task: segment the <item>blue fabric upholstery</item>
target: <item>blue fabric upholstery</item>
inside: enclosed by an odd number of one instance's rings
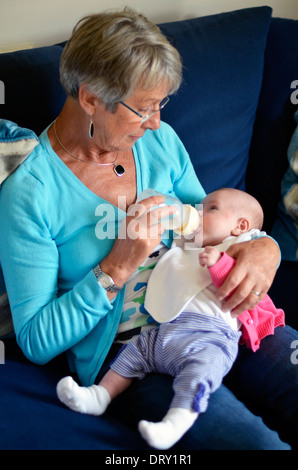
[[[5,364],[0,365],[0,385],[1,389],[0,412],[0,450],[7,450],[15,449],[22,450],[62,450],[69,449],[78,450],[149,449],[138,433],[109,417],[96,417],[75,413],[63,406],[56,396],[55,391],[57,378],[69,373],[63,355],[45,366],[36,366],[29,362],[21,353],[14,340],[10,339],[5,341]]]
[[[270,232],[275,219],[277,206],[281,196],[281,181],[288,166],[287,151],[290,140],[295,128],[294,114],[297,109],[297,104],[292,103],[291,96],[293,92],[291,85],[293,81],[298,79],[298,34],[297,21],[278,18],[273,18],[270,27],[265,56],[263,82],[251,145],[249,162],[247,174],[247,190],[257,198],[261,203],[265,213],[264,229]]]
[[[5,83],[5,104],[1,105],[0,111],[2,118],[15,122],[21,127],[31,129],[38,135],[59,113],[65,101],[65,95],[59,80],[59,63],[60,57],[63,47],[58,45],[52,45],[54,46],[44,47],[9,53],[1,54],[0,61],[0,79]]]
[[[271,8],[249,9],[179,22],[165,24],[161,26],[162,30],[182,55],[184,70],[184,82],[176,96],[172,97],[169,105],[164,109],[162,117],[174,127],[190,154],[197,172],[206,192],[225,186],[244,189],[250,143],[262,81],[264,54],[271,17]]]
[[[272,231],[272,235],[279,243],[283,259],[290,261],[298,261],[298,110],[295,114],[295,120],[297,125],[288,149],[288,156],[289,166],[283,178],[281,185],[281,193],[282,199],[279,204],[277,216]]]
[[[295,125],[293,118],[296,107],[290,100],[292,80],[298,79],[298,21],[271,18],[271,8],[261,7],[160,25],[163,31],[180,51],[184,65],[184,80],[181,88],[162,112],[162,117],[174,127],[190,154],[197,172],[207,192],[221,186],[245,187],[259,199],[265,211],[266,230],[270,229],[276,217],[276,208],[280,198],[280,183],[288,164],[287,150]],[[33,365],[24,357],[13,337],[3,341],[5,356],[3,365],[0,358],[0,449],[119,449],[147,449],[146,445],[135,430],[123,426],[114,418],[85,416],[72,412],[59,403],[55,391],[57,381],[68,372],[64,355],[44,366]],[[33,130],[37,135],[56,117],[63,105],[65,96],[59,81],[59,61],[63,44],[0,55],[0,79],[5,85],[5,104],[0,105],[0,118],[16,122],[18,126]],[[287,322],[298,328],[297,262],[282,262],[270,294],[277,306],[285,309]]]

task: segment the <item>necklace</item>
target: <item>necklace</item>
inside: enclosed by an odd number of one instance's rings
[[[113,162],[103,163],[96,162],[83,159],[76,156],[69,152],[64,146],[60,140],[57,134],[56,127],[56,119],[54,122],[54,130],[55,136],[59,144],[66,153],[73,158],[91,164],[93,164],[101,166],[108,166],[113,165],[113,169],[115,174],[119,177],[123,176],[126,170],[125,169],[121,164],[116,165],[116,164],[118,157],[118,152],[115,159]]]

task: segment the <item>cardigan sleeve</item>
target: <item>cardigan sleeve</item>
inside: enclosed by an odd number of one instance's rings
[[[221,258],[212,266],[208,268],[211,276],[212,281],[216,287],[220,287],[222,285],[230,271],[231,271],[236,262],[233,258],[229,256],[226,252],[222,252],[221,254]]]
[[[44,364],[81,341],[112,308],[104,290],[98,284],[91,268],[71,289],[63,293],[59,291],[60,264],[57,246],[52,237],[45,209],[46,192],[43,184],[23,167],[17,173],[23,173],[22,177],[14,174],[4,182],[0,192],[0,250],[1,262],[8,294],[17,341],[26,356],[35,363]]]

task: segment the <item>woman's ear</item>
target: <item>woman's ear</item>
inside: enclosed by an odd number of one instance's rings
[[[88,86],[84,83],[79,87],[78,98],[79,102],[82,108],[87,114],[91,116],[94,114],[96,107],[98,103],[98,98],[89,90]]]
[[[237,236],[248,231],[250,227],[250,224],[248,219],[244,218],[240,218],[237,223],[237,226],[231,231],[231,235]]]

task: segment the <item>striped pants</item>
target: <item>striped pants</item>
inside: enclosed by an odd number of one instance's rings
[[[223,378],[229,371],[232,366],[237,355],[240,333],[231,329],[223,320],[203,314],[184,312],[172,322],[161,324],[159,328],[145,331],[123,347],[111,365],[112,369],[122,376],[141,379],[148,373],[155,372],[167,374],[175,377],[173,384],[174,396],[170,407],[178,407],[190,409],[200,413],[206,411],[210,394],[220,386]]]

